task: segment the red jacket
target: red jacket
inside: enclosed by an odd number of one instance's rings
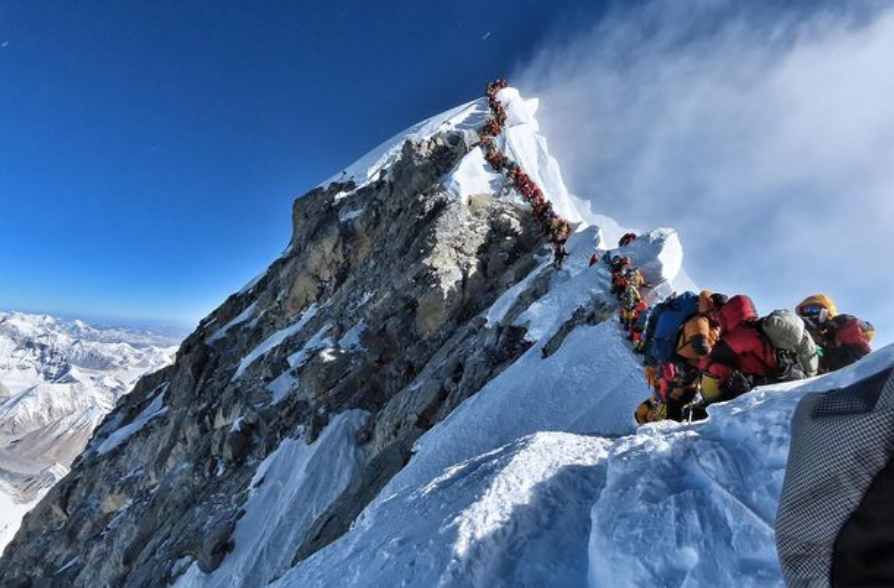
[[[817,326],[811,327],[811,333],[816,341],[823,347],[824,352],[820,359],[820,372],[826,372],[838,370],[857,361],[872,351],[864,330],[864,322],[852,315],[838,315]]]
[[[753,325],[746,323],[730,332],[726,333],[714,347],[710,356],[703,361],[701,366],[703,370],[719,378],[721,382],[725,382],[735,369],[747,375],[763,377],[772,376],[776,371],[777,367],[775,347],[759,333]]]

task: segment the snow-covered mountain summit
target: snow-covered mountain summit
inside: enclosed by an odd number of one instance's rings
[[[663,424],[634,429],[633,407],[649,394],[638,362],[615,319],[607,269],[587,264],[594,247],[611,248],[625,230],[569,193],[536,123],[537,104],[508,87],[497,96],[507,111],[506,129],[495,140],[537,182],[560,215],[576,224],[562,270],[553,269],[548,243],[526,202],[487,164],[476,133],[487,116],[488,101],[477,100],[410,128],[294,203],[290,248],[259,277],[227,300],[183,343],[174,365],[142,379],[105,420],[69,473],[29,515],[0,565],[0,586],[118,587],[417,587],[720,585],[745,575],[753,586],[780,586],[769,521],[779,496],[791,408],[804,389],[835,384],[894,362],[890,348],[831,378],[754,393],[712,410],[709,421],[696,425]],[[622,250],[648,275],[656,296],[691,287],[682,265],[682,247],[673,229],[655,229]]]
[[[171,363],[178,342],[170,337],[118,328],[95,328],[80,320],[65,320],[45,315],[0,312],[0,503],[0,551],[12,537],[23,515],[51,485],[67,473],[67,467],[84,448],[94,429],[120,398],[129,391],[141,376]]]

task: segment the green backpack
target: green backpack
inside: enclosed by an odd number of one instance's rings
[[[812,338],[805,328],[805,324],[802,318],[792,311],[783,309],[774,311],[761,320],[761,329],[773,346],[780,350],[792,352],[797,358],[800,365],[806,376],[811,377],[817,374],[819,360],[816,346]]]

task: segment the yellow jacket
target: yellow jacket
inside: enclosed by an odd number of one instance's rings
[[[677,354],[684,358],[692,365],[697,367],[701,359],[710,354],[719,337],[719,330],[712,327],[708,317],[700,314],[692,318],[683,325],[678,339]]]

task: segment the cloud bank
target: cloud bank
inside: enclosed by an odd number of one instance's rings
[[[716,291],[751,294],[762,311],[793,306],[805,296],[822,291],[834,297],[842,310],[870,319],[878,329],[877,344],[894,341],[894,313],[889,302],[894,292],[894,38],[894,6],[890,3],[833,3],[798,7],[795,3],[734,2],[730,0],[689,0],[682,2],[620,3],[591,29],[546,45],[512,77],[515,84],[542,99],[538,116],[571,190],[591,200],[595,211],[611,214],[624,224],[644,229],[671,225],[680,231],[687,253],[687,268],[697,282]]]

